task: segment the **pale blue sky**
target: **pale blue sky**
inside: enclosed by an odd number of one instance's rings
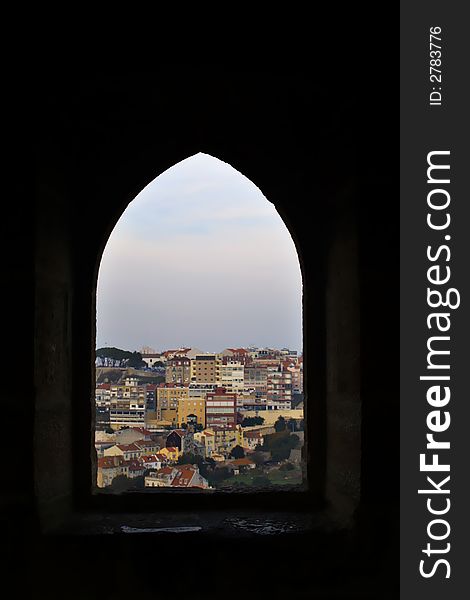
[[[227,164],[206,154],[199,153],[170,168],[148,185],[130,204],[113,230],[103,255],[98,278],[97,305],[97,348],[106,345],[138,351],[144,344],[160,350],[186,345],[215,353],[227,347],[250,345],[284,347],[302,350],[301,275],[296,251],[290,234],[274,207],[251,181]]]

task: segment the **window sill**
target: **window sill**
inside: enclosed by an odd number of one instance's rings
[[[74,513],[59,526],[47,532],[48,535],[85,536],[118,536],[139,535],[190,538],[265,538],[269,536],[284,536],[295,537],[307,534],[314,536],[330,535],[343,529],[326,511],[310,512],[243,510],[208,510],[195,513],[161,511],[152,513],[106,512],[99,510]]]

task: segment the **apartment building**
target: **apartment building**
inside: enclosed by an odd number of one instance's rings
[[[206,402],[205,397],[191,397],[183,397],[178,400],[177,411],[177,426],[180,426],[184,423],[202,424],[205,428],[205,408]]]
[[[200,383],[217,383],[216,372],[217,364],[219,361],[218,357],[214,354],[208,354],[206,355],[196,355],[194,359],[191,360],[191,382]]]
[[[168,383],[183,385],[189,385],[191,378],[191,360],[184,356],[175,356],[167,361],[165,368],[165,382]]]
[[[229,393],[223,388],[216,388],[214,392],[207,394],[206,403],[206,427],[213,429],[235,429],[237,418],[237,395],[233,393]]]
[[[254,389],[256,397],[266,397],[267,391],[267,384],[268,372],[266,366],[252,365],[244,366],[244,389]]]
[[[167,421],[172,423],[172,425],[176,426],[178,421],[178,404],[180,400],[188,400],[188,386],[184,386],[179,384],[166,383],[164,384],[160,384],[157,388],[157,411],[156,409],[157,420],[162,421]]]
[[[277,367],[268,367],[267,384],[267,394],[266,396],[268,408],[270,404],[282,404],[282,407],[287,409],[291,407],[292,393],[292,373],[285,368],[282,363]]]
[[[218,368],[218,377],[217,382],[220,387],[224,387],[228,393],[234,393],[238,394],[242,392],[244,388],[244,364],[238,360],[234,360],[230,357],[223,357],[222,361]]]

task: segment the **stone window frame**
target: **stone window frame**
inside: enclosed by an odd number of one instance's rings
[[[301,240],[285,205],[277,201],[287,194],[286,189],[276,186],[276,172],[257,174],[256,156],[242,159],[238,152],[221,152],[199,144],[189,152],[181,148],[160,155],[158,159],[131,165],[130,176],[123,187],[113,185],[105,178],[94,192],[96,202],[102,196],[113,210],[109,218],[100,222],[101,244],[87,253],[79,253],[75,235],[58,235],[48,239],[50,211],[39,216],[36,243],[36,406],[35,471],[39,512],[46,523],[75,508],[82,510],[117,510],[122,507],[135,512],[155,510],[155,497],[150,494],[103,496],[92,493],[92,481],[96,479],[96,459],[94,455],[94,351],[97,277],[102,254],[112,230],[127,206],[147,184],[170,167],[200,151],[225,161],[250,179],[276,207],[296,245],[304,283],[303,309],[304,361],[305,452],[309,487],[307,491],[260,492],[245,494],[192,495],[190,504],[184,493],[158,497],[159,508],[173,510],[197,510],[216,506],[221,509],[257,507],[262,510],[293,509],[310,512],[326,509],[343,523],[351,524],[360,499],[361,467],[361,431],[359,303],[358,227],[350,206],[351,192],[338,190],[332,192],[332,206],[326,216],[326,226],[307,244]],[[77,202],[87,183],[86,176],[72,193],[59,179],[50,210],[58,209],[53,219],[68,221],[67,204]],[[63,477],[59,487],[45,475],[45,464],[52,464]],[[303,190],[293,185],[288,193],[302,197]],[[77,371],[77,364],[81,367],[82,379]],[[90,400],[84,407],[84,397]]]

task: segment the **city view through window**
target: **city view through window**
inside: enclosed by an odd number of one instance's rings
[[[292,238],[276,210],[253,183],[229,165],[201,152],[175,165],[152,181],[129,205],[110,236],[100,264],[97,292],[95,451],[97,455],[97,487],[101,492],[118,493],[129,490],[152,491],[156,488],[245,491],[264,489],[285,490],[304,485],[302,450],[304,438],[302,327],[302,284],[299,262]]]

